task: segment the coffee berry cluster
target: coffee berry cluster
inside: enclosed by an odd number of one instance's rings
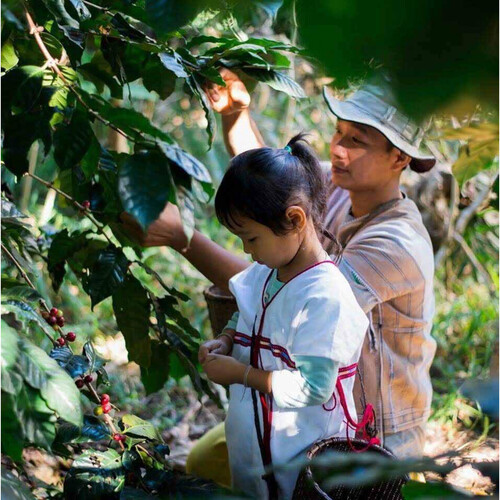
[[[62,310],[58,310],[56,307],[52,307],[49,312],[43,311],[42,315],[49,325],[56,329],[61,328],[65,325],[65,319]],[[62,336],[57,339],[58,345],[62,346],[66,344],[66,342],[72,342],[76,340],[76,334],[73,332],[69,332],[64,336]]]
[[[102,413],[106,414],[110,412],[112,408],[110,401],[110,398],[108,394],[101,394],[100,399],[101,405],[96,407],[94,410],[94,414],[97,416],[104,414]]]

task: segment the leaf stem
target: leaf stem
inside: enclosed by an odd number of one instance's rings
[[[33,178],[50,189],[52,189],[69,201],[79,209],[83,214],[86,217],[95,225],[99,233],[105,237],[110,244],[114,244],[113,243],[104,230],[104,226],[97,221],[87,208],[86,208],[71,196],[58,188],[54,186],[53,182],[46,181],[35,174],[28,171],[27,175]]]

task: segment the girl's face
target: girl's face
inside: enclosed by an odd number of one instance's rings
[[[243,243],[244,252],[251,255],[253,260],[270,268],[279,268],[288,264],[294,257],[297,253],[301,242],[299,232],[293,230],[282,236],[276,235],[270,228],[247,217],[239,216],[234,218],[237,225],[228,229],[239,237]]]

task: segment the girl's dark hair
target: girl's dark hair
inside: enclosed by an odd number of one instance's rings
[[[227,227],[234,229],[237,224],[235,217],[244,216],[268,227],[277,235],[283,235],[293,229],[293,225],[286,215],[286,209],[292,205],[300,206],[312,220],[318,232],[322,232],[322,221],[326,205],[326,187],[325,176],[316,155],[305,138],[306,134],[300,133],[289,141],[286,148],[280,149],[265,147],[247,151],[236,156],[232,159],[219,187],[215,199],[216,214],[220,222]]]

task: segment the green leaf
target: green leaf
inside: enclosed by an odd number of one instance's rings
[[[44,70],[36,66],[20,66],[9,71],[2,79],[2,98],[4,99],[5,113],[12,105],[12,110],[16,113],[20,111],[29,111],[36,105],[41,95],[42,91]]]
[[[175,74],[165,68],[165,67],[156,57],[149,61],[144,69],[142,77],[144,87],[149,91],[153,91],[157,92],[161,99],[164,100],[170,96],[173,92],[175,90],[176,78]]]
[[[24,437],[25,442],[39,446],[49,451],[55,436],[55,424],[56,418],[52,409],[49,408],[40,391],[34,389],[27,385],[23,385],[20,392],[13,399],[11,395],[5,399],[2,393],[2,422],[3,432],[8,431],[4,426],[5,421],[8,417],[13,420],[12,416],[15,415],[22,431],[12,437],[22,442]],[[4,401],[7,406],[5,410],[7,413],[10,409],[10,415],[4,415]]]
[[[308,54],[318,59],[325,67],[326,74],[334,76],[336,86],[347,86],[349,82],[364,78],[370,71],[370,61],[374,67],[382,66],[393,78],[398,99],[406,111],[418,118],[443,109],[447,104],[456,103],[456,109],[464,112],[463,106],[467,101],[471,114],[479,101],[486,104],[485,108],[498,108],[498,55],[496,51],[497,42],[491,38],[490,19],[499,17],[497,3],[481,4],[470,4],[464,1],[457,5],[451,23],[447,0],[438,0],[423,4],[407,3],[403,6],[395,0],[384,2],[383,12],[376,3],[365,0],[318,0],[313,6],[307,2],[296,2],[297,23],[300,28],[301,43],[308,49]],[[402,25],[405,29],[404,41],[400,39]]]
[[[134,415],[123,415],[120,423],[120,427],[124,434],[134,437],[143,438],[150,440],[155,440],[162,441],[161,436],[154,426],[149,422],[142,419]]]
[[[2,308],[3,312],[11,312],[15,314],[16,318],[20,321],[31,323],[32,322],[36,323],[45,333],[52,336],[53,332],[51,328],[49,329],[47,322],[43,318],[31,305],[23,301],[11,299],[8,299],[2,302]]]
[[[168,294],[173,296],[185,302],[191,299],[189,296],[183,293],[172,287],[167,286],[160,275],[155,271],[142,262],[138,261],[136,263],[144,269],[146,273],[154,277],[160,284]]]
[[[204,8],[204,2],[196,0],[185,1],[181,2],[173,0],[146,0],[146,11],[152,26],[161,34],[169,33],[183,26],[196,17],[196,15]]]
[[[90,275],[83,280],[83,285],[84,289],[91,297],[91,305],[92,309],[103,300],[110,296],[123,284],[128,267],[128,260],[121,250],[109,244],[107,248],[98,252],[97,259],[95,263],[90,270]]]
[[[4,72],[16,66],[19,60],[11,40],[9,39],[2,45],[1,50],[1,67]]]
[[[177,187],[176,194],[176,203],[179,209],[184,232],[186,235],[188,242],[190,241],[193,235],[195,227],[194,204],[194,199],[192,193],[188,190],[182,186]]]
[[[76,425],[81,425],[83,417],[79,392],[75,385],[73,380],[65,371],[61,369],[56,361],[48,356],[46,352],[28,341],[23,341],[20,345],[20,363],[25,380],[33,387],[39,389],[41,394],[49,407],[56,412],[63,419]]]
[[[16,462],[21,462],[22,458],[22,453],[24,446],[24,438],[17,412],[16,399],[16,395],[8,394],[2,389],[1,398],[1,415],[2,437],[1,445],[2,453],[4,453],[11,457]],[[2,380],[2,385],[4,384],[4,380]]]
[[[121,86],[115,78],[112,68],[104,56],[101,50],[95,51],[95,53],[90,62],[80,65],[76,70],[95,85],[99,92],[103,92],[103,86],[106,85],[109,89],[112,97],[120,99],[123,97],[123,90]]]
[[[72,424],[67,422],[63,422],[58,425],[55,441],[61,443],[83,443],[91,441],[98,441],[111,439],[110,430],[102,420],[92,415],[84,415],[83,425],[81,428]]]
[[[138,41],[138,42],[146,40],[148,37],[141,31],[135,27],[130,24],[120,13],[115,13],[111,19],[111,23],[117,30],[120,34],[129,38],[134,41]]]
[[[60,70],[63,74],[66,81],[65,83],[60,76],[49,69],[45,69],[43,80],[43,86],[53,88],[54,92],[49,101],[49,106],[57,108],[59,111],[63,111],[68,105],[68,98],[70,91],[66,82],[73,85],[77,80],[77,73],[70,67],[61,65]]]
[[[161,151],[169,160],[171,162],[188,174],[188,175],[201,182],[211,183],[211,178],[206,166],[193,156],[185,151],[177,145],[173,144],[167,144],[162,142],[159,145]]]
[[[67,346],[57,346],[50,351],[49,356],[57,362],[61,368],[62,368],[69,374],[72,379],[83,375],[89,372],[89,365],[88,361],[84,356],[78,355],[74,355]]]
[[[441,139],[467,141],[467,143],[461,147],[459,157],[452,167],[452,171],[460,186],[483,170],[487,170],[498,166],[498,150],[499,144],[498,133],[499,131],[497,123],[492,123],[486,122],[474,127],[464,127],[457,129],[450,129],[443,131]]]
[[[135,217],[141,226],[145,229],[156,220],[165,207],[173,189],[170,172],[169,161],[161,154],[155,151],[146,151],[129,156],[119,170],[118,188],[121,201],[125,210]],[[147,176],[143,175],[146,170]]]
[[[172,51],[171,53],[167,52],[159,53],[158,56],[162,64],[165,68],[173,73],[180,78],[187,78],[189,75],[186,70],[184,66],[182,57],[176,52]]]
[[[81,247],[81,239],[80,234],[69,236],[68,229],[64,229],[56,234],[53,239],[48,251],[48,268],[52,281],[52,285],[55,291],[59,289],[65,274],[65,261]]]
[[[267,70],[255,68],[243,68],[244,72],[253,78],[259,81],[267,84],[274,89],[285,93],[296,98],[305,98],[306,96],[302,88],[290,77],[280,72],[273,70]]]
[[[80,162],[89,148],[94,138],[94,134],[90,126],[87,113],[83,112],[79,110],[75,110],[68,126],[60,125],[54,134],[54,158],[56,162],[61,169],[70,169]]]
[[[35,498],[26,484],[21,481],[10,471],[2,463],[1,472],[1,481],[2,485],[1,489],[4,500],[35,500]]]
[[[113,308],[118,326],[124,337],[127,349],[129,361],[134,361],[142,367],[149,367],[151,358],[151,343],[149,335],[149,324],[150,306],[147,293],[140,283],[136,278],[129,274],[126,278],[123,284],[113,295]]]
[[[104,452],[90,449],[85,451],[75,459],[65,478],[64,485],[64,494],[66,498],[77,498],[81,500],[111,499],[116,498],[123,487],[124,483],[124,470],[122,466],[120,455],[114,449],[109,449]]]
[[[170,348],[164,343],[155,340],[151,342],[151,361],[149,367],[141,367],[141,380],[144,386],[147,396],[162,389],[168,379],[170,368],[169,364]]]
[[[153,125],[144,115],[132,109],[115,107],[99,96],[78,90],[87,105],[96,112],[115,126],[138,139],[142,138],[141,134],[146,134],[159,139],[168,143],[173,142],[169,135]]]
[[[89,374],[101,369],[105,364],[105,360],[99,356],[96,352],[94,347],[90,341],[89,341],[84,344],[83,349],[83,355],[87,358],[89,366],[88,370]]]
[[[53,115],[53,109],[46,106],[42,106],[29,112],[8,116],[3,116],[2,121],[2,126],[4,135],[3,146],[3,159],[5,166],[19,178],[27,172],[29,168],[28,155],[31,146],[36,139],[42,139],[46,154],[51,147],[51,133],[50,120]],[[2,108],[7,114],[8,106],[4,99]],[[2,99],[4,95],[4,85],[2,85]],[[41,98],[40,102],[45,102]]]
[[[31,302],[40,300],[42,298],[38,291],[32,288],[24,283],[11,278],[2,276],[2,297],[4,300],[8,299],[26,301]]]
[[[1,331],[2,333],[0,338],[1,344],[1,360],[2,380],[4,373],[12,369],[18,357],[19,353],[18,336],[17,332],[13,329],[2,319],[1,322]]]
[[[430,482],[423,483],[415,481],[410,481],[404,485],[402,489],[403,496],[405,500],[427,500],[433,498],[445,499],[448,498],[456,500],[462,499],[471,498],[471,494],[464,490],[460,490],[446,483]]]
[[[210,149],[213,143],[215,137],[216,129],[216,123],[213,111],[210,103],[206,95],[196,77],[196,75],[191,75],[186,81],[193,94],[198,100],[201,106],[204,111],[207,121],[208,144]]]
[[[2,198],[1,201],[1,220],[3,223],[13,221],[20,218],[24,218],[28,217],[18,210],[15,204],[7,200]]]
[[[47,8],[56,19],[58,23],[61,27],[67,27],[77,29],[79,26],[77,21],[69,15],[64,5],[64,0],[43,0]]]

